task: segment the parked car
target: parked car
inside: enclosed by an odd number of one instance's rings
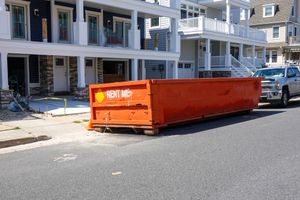
[[[267,68],[258,70],[253,76],[256,77],[263,77],[262,84],[262,93],[260,99],[261,102],[268,102],[274,104],[279,104],[283,107],[287,107],[290,99],[297,96],[300,96],[300,72],[298,68],[294,66],[289,66],[287,67]]]

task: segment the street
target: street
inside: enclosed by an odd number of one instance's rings
[[[32,200],[39,199],[95,199],[108,200],[112,199],[129,200],[153,199],[158,200],[249,200],[300,200],[300,133],[299,129],[300,119],[300,100],[291,102],[290,108],[282,109],[265,106],[248,115],[238,115],[162,130],[160,137],[148,137],[143,135],[129,134],[105,134],[88,141],[70,143],[43,147],[0,155],[0,199],[6,200],[13,199],[28,199]]]

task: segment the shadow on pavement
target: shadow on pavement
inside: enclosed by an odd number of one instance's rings
[[[267,103],[261,104],[259,107],[259,109],[287,109],[300,108],[300,100],[299,98],[297,99],[291,99],[289,102],[289,104],[287,108],[283,108],[279,106],[281,105],[276,105]]]
[[[40,117],[34,113],[32,112],[24,111],[26,112],[12,112],[8,110],[0,110],[0,122],[6,122],[20,120],[31,120],[40,119]]]
[[[142,137],[146,138],[153,139],[160,137],[170,136],[175,135],[184,135],[191,134],[203,131],[210,130],[231,125],[262,118],[281,113],[286,112],[283,110],[256,110],[255,111],[250,113],[251,114],[240,113],[228,115],[196,122],[190,122],[183,125],[179,125],[161,129],[160,131],[160,135],[157,137],[144,136],[142,132],[135,132],[131,129],[113,129],[112,132],[107,132],[112,134],[118,136],[122,135],[122,137]]]
[[[255,110],[255,111],[249,114],[241,113],[216,118],[189,124],[184,125],[180,126],[166,128],[161,130],[161,132],[160,136],[184,135],[193,134],[198,132],[210,130],[219,128],[227,126],[241,123],[266,117],[285,112],[283,111],[271,111],[259,110]]]

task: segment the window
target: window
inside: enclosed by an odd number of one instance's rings
[[[151,21],[151,27],[159,27],[160,26],[160,22],[159,17],[155,18],[152,18]]]
[[[273,39],[278,39],[279,37],[279,26],[275,26],[277,27],[273,27]]]
[[[26,11],[25,6],[13,5],[11,5],[12,24],[12,35],[14,39],[26,39],[26,18]]]
[[[63,58],[56,58],[55,61],[56,66],[65,66],[65,59]]]
[[[98,32],[99,26],[98,27],[99,22],[98,17],[93,15],[88,15],[88,20],[87,18],[88,24],[88,43],[91,44],[98,44],[99,42]]]
[[[262,59],[263,57],[263,52],[261,51],[257,51],[256,54],[256,58],[258,59]]]
[[[293,16],[294,18],[295,14],[295,8],[296,7],[292,6],[291,16]]]
[[[263,17],[270,17],[274,16],[274,6],[276,5],[265,5],[263,8]]]
[[[191,69],[192,68],[192,64],[190,63],[185,63],[184,68],[187,69]]]
[[[88,67],[93,67],[93,59],[86,59],[85,62],[85,66]]]
[[[297,29],[298,28],[294,27],[294,36],[297,36]]]
[[[5,7],[6,11],[10,11],[10,8],[8,4],[5,4]]]
[[[268,50],[266,53],[266,63],[270,63],[270,52]]]
[[[277,63],[277,51],[273,51],[271,52],[272,54],[272,63]]]
[[[62,42],[70,42],[70,12],[66,11],[58,11],[58,27],[59,41]]]
[[[160,25],[160,18],[158,17],[154,18],[151,18],[151,27],[159,27]],[[158,0],[154,0],[154,3],[159,5],[160,3],[160,1]]]
[[[128,33],[131,27],[131,24],[129,19],[114,17],[114,38],[115,44],[120,45],[123,47],[128,47],[128,38],[129,34]]]
[[[300,72],[298,68],[294,67],[295,68],[292,68],[297,77],[299,77],[300,76]]]
[[[293,26],[292,25],[288,25],[288,35],[289,37],[293,36]]]
[[[195,6],[191,5],[181,4],[181,19],[193,18],[198,17],[201,15],[205,15],[206,13],[206,9],[199,6]]]

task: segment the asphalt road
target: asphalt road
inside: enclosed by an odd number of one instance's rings
[[[170,200],[249,200],[300,200],[300,194],[300,101],[292,103],[291,107],[287,109],[275,109],[267,107],[257,110],[249,115],[241,115],[163,130],[161,137],[148,137],[134,134],[110,135],[104,138],[100,137],[88,142],[65,144],[0,155],[0,200],[16,199],[20,200],[69,199],[101,199],[139,200],[150,199],[159,200],[163,199]]]

